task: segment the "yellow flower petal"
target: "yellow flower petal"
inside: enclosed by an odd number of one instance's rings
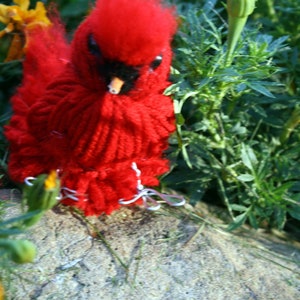
[[[42,2],[37,2],[36,8],[28,11],[27,10],[26,15],[24,18],[24,22],[28,25],[33,25],[34,23],[38,23],[41,25],[50,25],[51,23],[47,16],[47,12]]]
[[[20,21],[18,22],[22,21],[22,17],[23,13],[21,9],[20,8],[16,6],[13,6],[8,9],[8,18],[9,16],[12,20],[16,21]]]
[[[46,190],[50,190],[56,188],[57,184],[57,172],[55,170],[51,170],[49,174],[44,183],[45,189]]]
[[[47,16],[47,11],[43,3],[41,2],[37,2],[35,10],[36,11],[37,19],[38,19],[44,23],[48,25],[52,24],[51,23]]]
[[[39,1],[36,3],[36,7],[33,9],[29,9],[30,1],[28,0],[14,0],[13,2],[17,5],[7,6],[0,3],[0,22],[6,25],[6,28],[0,31],[0,39],[6,34],[10,32],[15,32],[15,37],[12,41],[6,60],[7,61],[20,58],[26,50],[26,46],[28,41],[29,34],[31,30],[38,26],[47,26],[51,25],[51,21],[47,18],[47,11],[43,3]],[[22,38],[24,36],[27,38],[25,42]]]
[[[10,19],[10,17],[8,15],[8,8],[10,7],[2,4],[0,4],[0,22],[5,24],[9,23]]]

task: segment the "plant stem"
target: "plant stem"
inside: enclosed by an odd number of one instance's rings
[[[221,193],[221,197],[222,196],[226,206],[227,206],[228,211],[230,216],[233,221],[235,221],[235,218],[231,207],[230,204],[229,200],[226,193],[225,188],[222,181],[220,177],[218,175],[217,180]]]
[[[232,62],[233,57],[232,56],[238,40],[246,23],[248,16],[253,13],[254,7],[255,9],[255,4],[256,0],[227,0],[228,21],[229,25],[228,32],[228,46],[226,58],[225,63],[226,66],[229,66]]]
[[[226,66],[230,66],[232,62],[233,58],[233,53],[236,46],[238,40],[246,23],[247,19],[247,17],[243,18],[233,17],[229,16],[228,23],[229,21],[228,28],[228,47],[226,56],[225,60],[225,64]]]
[[[117,260],[125,270],[127,274],[129,269],[128,266],[119,256],[112,248],[108,242],[101,233],[95,226],[95,225],[91,223],[89,219],[85,216],[83,214],[80,210],[76,209],[73,210],[87,223],[85,224],[87,224],[92,227],[92,228],[95,232],[97,235],[97,236],[103,243],[109,251]]]
[[[274,8],[274,0],[266,0],[266,4],[268,9],[268,15],[269,15],[271,20],[274,21],[278,21],[278,20],[275,9]]]

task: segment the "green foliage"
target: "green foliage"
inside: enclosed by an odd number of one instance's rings
[[[27,213],[14,217],[4,220],[5,213],[9,208],[12,204],[7,202],[0,199],[0,290],[3,292],[4,287],[2,286],[4,285],[6,289],[10,289],[13,281],[14,277],[15,268],[20,264],[32,262],[35,256],[36,248],[33,243],[29,241],[15,238],[20,234],[24,233],[23,223],[31,218],[35,216],[36,212]]]
[[[281,76],[280,80],[285,83],[286,92],[291,95],[299,95],[300,79],[300,62],[299,58],[300,40],[300,25],[299,21],[300,11],[299,0],[290,0],[286,1],[282,0],[269,0],[265,1],[257,1],[258,9],[253,17],[261,22],[265,31],[275,37],[287,36],[290,49],[277,56],[278,64],[284,68],[284,71]]]
[[[9,103],[9,99],[15,91],[17,85],[20,83],[22,74],[21,68],[21,64],[19,61],[15,61],[7,63],[2,63],[0,62],[0,173],[3,177],[5,175],[1,171],[6,168],[7,144],[3,134],[3,126],[8,122],[11,115],[11,109]],[[0,43],[0,58],[1,56],[1,49],[3,44]],[[4,60],[4,55],[2,57]],[[2,186],[0,183],[0,187]],[[1,177],[0,182],[1,184]]]
[[[284,35],[288,35],[290,44],[292,46],[299,45],[300,39],[300,27],[299,20],[300,8],[298,0],[268,0],[264,1],[257,1],[256,5],[259,7],[254,15],[255,19],[259,19],[264,26],[266,31],[267,31],[275,37],[279,37]]]
[[[49,174],[42,174],[28,182],[28,186],[24,189],[23,198],[23,203],[27,208],[26,212],[16,217],[9,218],[8,220],[3,220],[2,217],[5,211],[5,205],[9,205],[7,203],[0,200],[0,262],[9,259],[18,264],[32,262],[35,257],[36,252],[36,248],[30,241],[13,239],[13,236],[24,233],[24,230],[38,222],[44,213],[55,205],[60,192],[60,182],[55,171],[54,171]]]
[[[21,263],[32,262],[35,256],[36,249],[34,245],[30,242],[26,240],[22,240],[14,239],[14,236],[24,233],[24,222],[26,222],[32,218],[34,218],[37,212],[30,212],[5,220],[2,219],[4,211],[8,208],[4,206],[9,204],[1,201],[0,204],[0,253],[0,266],[5,262],[7,265],[7,260],[11,259],[14,263]],[[1,272],[0,275],[1,278]]]
[[[287,71],[280,63],[280,58],[289,54],[287,44],[289,36],[274,37],[260,32],[257,25],[247,29],[240,40],[234,53],[232,64],[226,63],[227,42],[227,26],[222,17],[223,10],[207,5],[203,7],[195,6],[184,7],[181,13],[182,24],[174,43],[175,57],[173,65],[173,79],[175,83],[165,92],[173,96],[177,121],[177,136],[171,139],[171,158],[173,162],[172,172],[165,178],[165,184],[188,194],[192,203],[200,200],[220,201],[225,204],[232,219],[229,229],[234,229],[247,221],[255,228],[264,226],[282,229],[288,215],[300,221],[299,206],[299,171],[297,167],[300,157],[299,142],[299,118],[298,97],[286,93],[287,88],[286,83],[282,81],[282,74]]]
[[[89,10],[93,7],[95,0],[58,0],[52,1],[48,0],[47,4],[55,3],[56,6],[63,21],[66,25],[67,29],[67,32],[73,32],[86,15],[88,15]]]

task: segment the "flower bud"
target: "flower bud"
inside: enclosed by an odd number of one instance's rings
[[[242,18],[246,18],[254,11],[255,5],[256,0],[227,0],[227,8],[228,14],[232,17]]]
[[[56,171],[51,171],[49,175],[45,174],[42,174],[35,178],[31,185],[27,186],[24,191],[24,196],[28,206],[28,211],[39,210],[47,210],[52,208],[57,202],[57,198],[60,192],[60,182],[57,175]]]
[[[45,211],[52,208],[57,202],[59,196],[60,190],[60,181],[56,171],[52,171],[48,174],[42,174],[35,178],[32,185],[25,187],[23,196],[25,201],[28,206],[28,212],[37,211],[38,213],[31,218],[25,221],[23,225],[31,226],[39,221]]]
[[[10,255],[11,259],[16,263],[20,264],[32,262],[34,259],[36,255],[36,249],[35,245],[31,242],[27,240],[16,240],[0,239],[0,248],[4,248]]]
[[[233,57],[233,53],[236,46],[238,40],[246,23],[248,16],[254,11],[255,5],[256,0],[227,0],[228,23],[228,46],[226,58],[226,64],[227,66],[231,64]]]

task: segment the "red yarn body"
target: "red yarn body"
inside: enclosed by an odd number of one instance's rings
[[[66,204],[76,206],[84,211],[86,215],[98,215],[104,212],[109,213],[118,208],[120,199],[132,199],[137,192],[137,175],[131,166],[134,161],[141,172],[141,183],[146,186],[157,186],[159,182],[157,177],[169,170],[168,162],[162,154],[168,146],[168,137],[175,129],[172,99],[161,94],[169,84],[168,79],[171,57],[170,40],[175,29],[175,21],[170,11],[161,7],[158,1],[149,0],[149,7],[160,16],[165,14],[164,25],[167,19],[170,25],[162,35],[156,30],[158,42],[153,41],[153,31],[148,40],[149,50],[142,42],[147,43],[147,34],[141,41],[139,33],[132,33],[133,37],[118,53],[115,42],[119,37],[97,29],[104,25],[99,17],[108,14],[116,7],[121,10],[123,5],[132,3],[135,12],[147,9],[145,2],[138,0],[127,1],[121,0],[98,1],[95,11],[81,24],[70,47],[63,39],[63,31],[57,25],[47,30],[42,29],[30,40],[24,65],[24,77],[23,84],[12,99],[14,115],[6,129],[6,135],[10,143],[9,173],[14,181],[22,182],[28,176],[36,176],[54,169],[60,170],[62,186],[76,191],[77,200],[68,198],[62,201]],[[104,80],[100,78],[95,68],[93,59],[86,46],[87,37],[92,31],[104,52],[111,39],[111,51],[105,55],[108,59],[122,58],[122,62],[132,65],[139,63],[141,70],[134,87],[127,95],[113,95],[108,92]],[[157,54],[162,54],[163,60],[160,66],[152,71],[150,64]],[[132,19],[130,9],[126,7],[127,15],[118,15],[119,19],[123,19],[123,23]],[[141,33],[145,25],[141,21],[147,22],[148,14],[144,12],[139,23]],[[103,8],[104,3],[111,2],[110,7]],[[107,41],[101,42],[107,35]]]

